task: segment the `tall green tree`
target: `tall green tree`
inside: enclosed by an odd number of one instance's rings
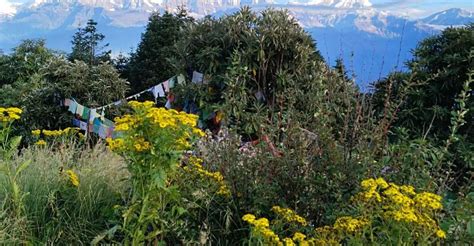
[[[277,112],[283,110],[280,106],[296,105],[301,106],[293,90],[302,90],[305,86],[305,80],[319,70],[322,60],[315,43],[311,38],[286,11],[268,9],[258,14],[254,12],[249,8],[245,7],[238,12],[216,19],[208,17],[186,26],[186,32],[176,45],[178,56],[173,57],[173,63],[177,72],[188,72],[197,71],[205,74],[206,81],[205,85],[192,85],[178,96],[178,100],[185,105],[191,101],[200,109],[202,119],[207,119],[212,116],[215,111],[224,107],[233,125],[237,125],[245,132],[254,134],[260,129],[259,116],[276,116]]]
[[[108,43],[101,45],[105,38],[105,35],[97,31],[97,24],[99,24],[90,18],[84,28],[78,28],[77,32],[75,33],[71,42],[73,46],[72,47],[72,51],[68,58],[72,61],[79,60],[85,62],[90,65],[96,65],[101,62],[106,62],[111,60],[110,56],[111,50],[107,49],[109,44]]]
[[[423,40],[413,52],[414,58],[408,62],[409,73],[396,73],[391,75],[375,84],[374,101],[378,108],[382,109],[386,96],[392,100],[398,98],[403,101],[397,113],[398,120],[394,124],[409,129],[413,137],[426,136],[437,136],[445,139],[449,133],[449,129],[451,117],[451,111],[455,110],[458,106],[455,100],[461,91],[464,83],[468,78],[468,74],[474,67],[474,23],[463,27],[455,28],[448,28],[438,35]],[[473,124],[466,124],[460,131],[468,135],[470,139],[474,138]],[[473,120],[473,97],[467,101],[467,107],[471,109],[465,119]]]
[[[145,31],[142,35],[141,41],[135,53],[132,53],[129,68],[128,80],[131,82],[132,90],[137,91],[141,90],[165,80],[174,75],[173,65],[167,60],[176,54],[176,50],[174,46],[177,41],[182,38],[182,28],[194,19],[188,16],[186,10],[181,9],[178,13],[174,14],[167,12],[163,14],[156,12],[151,15]]]
[[[27,39],[13,49],[13,53],[9,55],[0,56],[0,85],[13,83],[19,80],[26,81],[42,67],[49,59],[55,55],[54,52],[46,47],[45,39]]]

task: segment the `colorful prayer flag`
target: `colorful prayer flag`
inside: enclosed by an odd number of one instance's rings
[[[69,111],[74,114],[76,113],[77,105],[78,104],[74,101],[71,101],[71,102],[69,106],[68,111]]]

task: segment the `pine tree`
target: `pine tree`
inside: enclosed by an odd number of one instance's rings
[[[70,61],[78,60],[83,61],[90,65],[96,65],[101,62],[106,62],[111,60],[110,56],[111,52],[110,50],[106,50],[109,44],[108,43],[102,46],[99,45],[105,39],[105,35],[98,32],[96,27],[98,23],[91,19],[87,23],[86,27],[82,28],[78,28],[77,32],[74,34],[72,42],[72,52],[69,57]]]
[[[174,75],[173,65],[167,59],[175,55],[176,51],[174,47],[175,43],[181,38],[181,30],[187,22],[192,21],[192,18],[188,17],[185,10],[182,10],[176,14],[166,12],[162,15],[155,13],[150,16],[148,25],[136,52],[131,54],[130,69],[128,80],[131,82],[132,90],[137,91],[141,90],[149,86],[165,80]]]

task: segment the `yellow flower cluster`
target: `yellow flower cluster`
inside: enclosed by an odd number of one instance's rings
[[[22,110],[21,109],[16,107],[12,107],[6,108],[0,107],[0,122],[6,123],[11,122],[15,120],[19,120],[21,118],[20,115],[22,114]]]
[[[184,170],[191,171],[191,170],[195,172],[202,177],[206,177],[211,179],[215,181],[219,186],[219,190],[217,192],[218,195],[222,195],[227,197],[231,195],[231,192],[229,188],[226,184],[222,175],[220,172],[210,172],[204,169],[202,165],[203,161],[202,159],[194,157],[190,157],[189,160],[190,165],[183,168]]]
[[[34,144],[40,146],[45,146],[47,144],[46,141],[45,141],[41,139],[39,140]]]
[[[141,137],[134,139],[134,143],[133,145],[135,149],[135,151],[140,152],[142,152],[150,149],[151,147],[150,143],[143,138]]]
[[[306,219],[300,216],[294,211],[288,208],[282,208],[279,206],[274,206],[271,210],[279,216],[280,216],[285,220],[290,223],[294,222],[302,225],[303,226],[307,226],[308,223],[307,223]]]
[[[173,143],[167,142],[176,150],[185,150],[190,148],[192,136],[203,136],[204,132],[196,127],[198,116],[174,110],[168,110],[164,108],[158,108],[154,107],[154,103],[150,101],[142,102],[132,101],[128,103],[134,111],[134,114],[127,114],[121,117],[114,118],[115,124],[115,130],[123,133],[122,137],[114,140],[108,138],[107,142],[111,150],[115,150],[139,152],[151,151],[154,146],[151,145],[152,139],[160,137],[164,135],[170,135]]]
[[[261,237],[264,241],[264,245],[289,246],[296,246],[294,245],[305,246],[316,245],[318,241],[314,238],[309,238],[304,234],[300,232],[295,232],[292,238],[284,237],[286,238],[281,239],[274,231],[270,229],[270,221],[266,218],[262,218],[258,219],[252,214],[247,214],[242,217],[242,221],[243,220],[247,222],[252,226],[252,233],[256,236]]]
[[[257,235],[261,237],[262,237],[265,242],[266,245],[280,245],[282,244],[278,235],[273,232],[269,227],[269,222],[267,218],[262,218],[258,219],[254,216],[256,215],[249,214],[245,214],[241,219],[245,221],[251,225],[252,225],[252,230],[253,234]]]
[[[131,138],[127,141],[131,143],[129,146],[128,150],[134,151],[137,152],[143,152],[147,151],[151,149],[151,143],[147,141],[142,137],[134,137],[136,138]],[[121,138],[114,139],[110,138],[107,138],[106,141],[110,150],[115,151],[122,151],[127,150],[127,145],[125,144],[125,140]]]
[[[375,209],[380,208],[383,212],[383,217],[386,219],[392,219],[396,221],[411,223],[418,225],[422,228],[430,230],[440,238],[444,238],[445,234],[438,226],[435,220],[432,217],[434,211],[442,210],[441,197],[435,194],[427,192],[416,193],[414,187],[406,185],[399,186],[393,183],[388,183],[381,178],[375,179],[369,179],[362,181],[361,186],[363,191],[357,194],[353,199]]]
[[[118,138],[117,139],[107,138],[106,141],[110,150],[122,150],[124,148],[125,144],[124,139]]]
[[[415,205],[419,207],[424,209],[426,208],[430,210],[438,210],[442,209],[441,198],[442,200],[441,196],[432,193],[424,192],[422,193],[416,194],[414,198]]]
[[[70,181],[73,186],[78,187],[79,185],[79,179],[75,172],[72,170],[67,170],[66,173],[69,178]]]
[[[135,115],[125,115],[121,117],[116,117],[114,120],[116,124],[115,130],[120,131],[127,131],[134,128],[138,125],[145,120],[150,120],[151,123],[158,126],[162,128],[170,127],[173,128],[180,124],[188,126],[193,128],[193,133],[199,136],[203,136],[205,134],[199,129],[195,128],[197,124],[198,117],[197,115],[189,114],[170,109],[160,108],[153,107],[154,103],[150,101],[140,102],[134,101],[127,103],[137,112],[145,114],[145,118],[140,118]]]
[[[77,133],[80,129],[75,127],[73,128],[69,127],[62,130],[41,130],[37,129],[32,131],[31,133],[35,136],[40,136],[42,132],[44,136],[49,137],[57,137],[70,134]]]
[[[336,222],[335,222],[333,227],[335,230],[339,230],[344,232],[351,233],[357,232],[362,230],[365,226],[369,224],[369,220],[362,218],[354,218],[350,216],[344,216],[336,219]]]

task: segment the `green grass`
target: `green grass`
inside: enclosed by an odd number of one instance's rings
[[[113,216],[113,206],[120,203],[127,189],[126,181],[128,176],[124,161],[118,156],[106,150],[102,144],[92,148],[80,148],[76,146],[64,147],[54,150],[47,148],[31,147],[22,151],[12,162],[17,166],[26,160],[31,160],[31,165],[22,172],[17,182],[24,197],[23,204],[26,211],[22,217],[12,216],[8,211],[8,183],[5,175],[0,175],[0,192],[0,196],[2,208],[0,212],[0,243],[19,244],[27,241],[40,244],[79,244],[92,241],[93,238],[108,228]],[[73,186],[64,172],[70,168],[78,175],[80,182],[78,187]]]

